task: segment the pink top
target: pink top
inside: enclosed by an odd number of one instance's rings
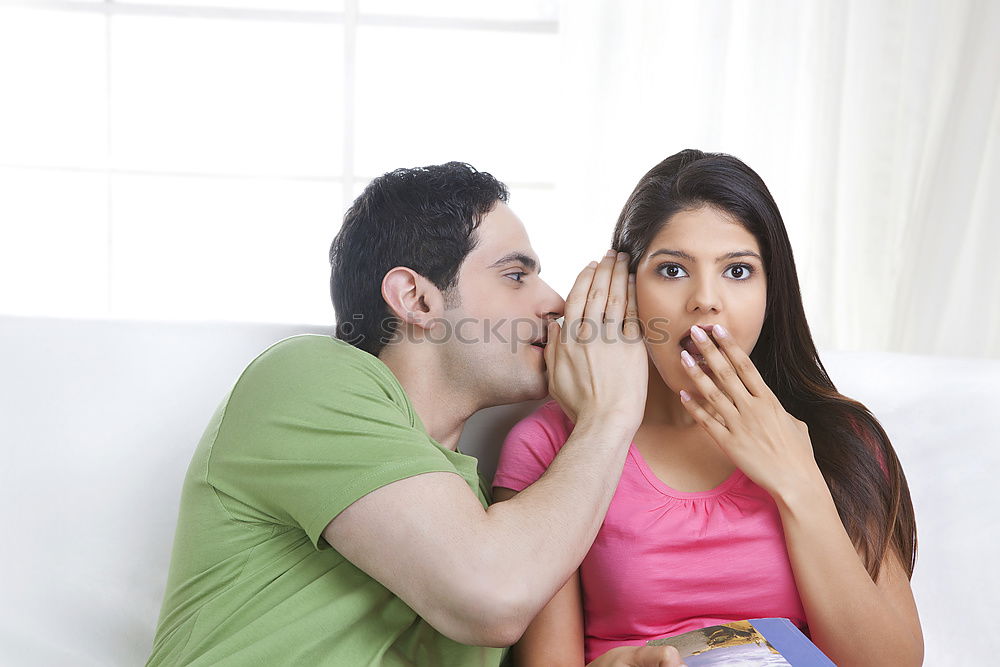
[[[804,613],[792,573],[777,507],[768,493],[738,470],[716,488],[701,492],[679,492],[665,485],[650,469],[633,443],[629,449],[620,481],[601,528],[580,569],[584,610],[586,662],[591,661],[613,647],[633,645],[717,624],[762,617],[785,617],[808,635]],[[521,491],[543,475],[574,427],[555,401],[550,401],[517,424],[505,439],[493,485]]]

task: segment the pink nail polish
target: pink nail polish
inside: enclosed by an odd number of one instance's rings
[[[728,331],[720,324],[715,324],[713,330],[714,328],[714,333],[717,337],[721,338],[725,338],[729,337]]]
[[[696,363],[690,354],[686,350],[682,350],[681,355],[683,363],[689,367],[695,367]]]
[[[696,325],[693,325],[691,329],[692,336],[697,340],[701,342],[707,341],[708,337],[706,333],[702,329]]]

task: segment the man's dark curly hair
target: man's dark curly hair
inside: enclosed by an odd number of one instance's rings
[[[381,295],[381,284],[386,273],[394,267],[405,266],[425,277],[446,293],[456,285],[460,265],[477,243],[474,233],[485,215],[493,209],[498,201],[507,202],[509,195],[506,186],[491,175],[460,161],[409,169],[397,169],[374,179],[346,212],[342,227],[330,247],[331,279],[331,296],[337,319],[336,337],[377,356],[394,333],[398,324]]]

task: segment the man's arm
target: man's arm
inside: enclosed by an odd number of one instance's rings
[[[459,475],[445,472],[427,473],[389,484],[356,501],[329,524],[323,533],[327,541],[349,560],[391,590],[441,633],[464,644],[510,646],[581,562],[596,535],[614,491],[631,435],[624,431],[579,424],[543,478],[513,499],[484,509],[466,482]]]
[[[520,667],[581,667],[585,662],[585,629],[579,569],[569,577],[562,587],[533,620],[512,649],[514,662]],[[494,503],[502,503],[516,497],[518,492],[508,488],[496,487],[492,490]]]
[[[513,658],[518,667],[583,667],[585,659],[584,621],[582,605],[582,594],[579,573],[575,571],[556,594],[533,620],[513,649]],[[589,663],[585,667],[673,667],[684,666],[679,653],[674,647],[625,646],[609,650]],[[495,487],[493,500],[497,503],[508,501],[519,494],[510,488]]]

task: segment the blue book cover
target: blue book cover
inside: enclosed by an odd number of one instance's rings
[[[711,626],[671,637],[650,641],[647,645],[658,646],[668,645],[676,647],[687,667],[716,666],[765,666],[818,667],[835,667],[834,663],[827,657],[793,624],[786,618],[761,618]]]

